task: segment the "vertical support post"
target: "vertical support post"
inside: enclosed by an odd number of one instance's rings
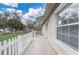
[[[23,49],[22,42],[23,37],[21,35],[20,37],[20,41],[18,42],[19,44],[19,54],[23,53],[22,52],[22,47]]]
[[[11,55],[11,47],[10,42],[11,44],[11,39],[9,39],[9,46],[10,44],[9,49],[9,55]]]
[[[24,45],[23,47],[23,41],[24,39],[22,35],[21,40],[21,54],[23,50]],[[23,39],[23,40],[22,41],[22,39]]]
[[[34,38],[34,30],[32,30],[32,34]]]
[[[14,38],[12,38],[12,44],[13,42],[12,47],[12,55],[14,55]]]
[[[18,42],[17,40],[17,54],[20,54],[20,40],[21,36],[19,35],[17,38]]]
[[[33,38],[34,36],[34,20],[33,22]]]
[[[0,43],[0,56],[1,54],[1,41]]]
[[[7,49],[8,48],[4,49],[4,55],[7,55]],[[6,47],[7,43],[6,39],[5,41],[4,39],[4,47]]]
[[[18,47],[19,49],[18,43],[18,41],[16,47],[17,45],[17,56],[19,54],[19,50]]]
[[[17,47],[18,49],[17,45],[17,41],[15,44],[15,55],[17,55],[17,50],[18,52]],[[17,40],[16,36],[15,38],[15,42]]]

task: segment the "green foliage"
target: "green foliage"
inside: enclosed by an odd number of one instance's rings
[[[28,27],[26,28],[33,29],[33,24],[31,23],[30,23],[26,26]]]
[[[20,20],[14,19],[10,19],[7,23],[7,25],[13,29],[18,30],[23,30],[24,28],[24,26]]]
[[[14,33],[10,32],[11,33],[6,33],[0,34],[0,41],[2,41],[10,39],[19,35],[25,34],[22,32],[18,32]]]

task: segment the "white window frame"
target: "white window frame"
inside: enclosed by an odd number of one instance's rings
[[[55,12],[54,12],[55,16],[57,16],[58,13],[64,11],[65,9],[72,5],[72,3],[69,4],[69,3],[62,3],[62,4],[60,4],[60,6],[55,10]],[[56,28],[57,29],[57,27],[62,27],[62,26],[76,25],[76,24],[79,24],[79,22],[70,23],[70,24],[57,25]],[[78,31],[78,45],[79,45],[79,31]],[[79,30],[79,26],[78,26],[78,30]],[[68,29],[68,33],[69,33],[69,29]],[[56,19],[58,18],[56,17]],[[57,19],[56,22],[57,22]],[[69,37],[68,40],[69,40]],[[69,34],[68,35],[69,36]],[[57,23],[56,24],[57,24]],[[79,46],[78,47],[79,47]]]

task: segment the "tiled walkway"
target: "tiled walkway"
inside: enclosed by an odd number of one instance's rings
[[[37,36],[33,38],[33,41],[26,50],[25,52],[24,50],[24,55],[56,55],[57,54],[53,47],[49,44],[47,40],[41,35]]]

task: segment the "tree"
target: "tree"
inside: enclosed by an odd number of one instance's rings
[[[18,30],[23,30],[24,28],[24,26],[20,20],[14,19],[10,19],[7,23],[7,25],[13,29]]]
[[[32,23],[28,23],[27,26],[28,29],[33,29],[33,24]]]

